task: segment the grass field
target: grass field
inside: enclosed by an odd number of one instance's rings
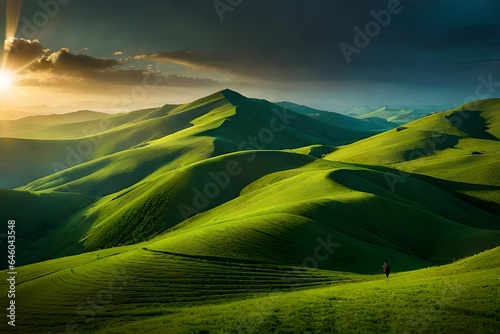
[[[25,333],[120,333],[129,332],[156,333],[167,331],[178,333],[370,333],[378,332],[399,333],[495,333],[500,329],[500,290],[499,247],[449,265],[392,274],[387,282],[384,275],[360,275],[253,261],[239,261],[232,259],[187,256],[163,253],[138,245],[85,254],[36,264],[20,268],[18,287],[19,310],[17,323]]]
[[[288,103],[278,105],[225,90],[193,102],[115,115],[87,112],[1,122],[0,145],[3,155],[0,161],[0,211],[16,221],[17,251],[17,323],[24,333],[164,333],[477,333],[495,333],[499,331],[500,239],[500,134],[499,99],[492,99],[433,114],[400,126],[368,117],[364,121]],[[388,283],[380,272],[383,261],[390,261],[394,270]],[[4,279],[0,284],[2,291],[8,286]]]

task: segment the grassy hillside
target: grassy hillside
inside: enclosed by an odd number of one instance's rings
[[[359,137],[368,136],[369,132],[355,131],[327,126],[309,118],[288,112],[289,119],[280,120],[277,115],[282,115],[287,111],[277,110],[276,106],[264,101],[251,101],[236,93],[225,91],[171,110],[160,109],[153,111],[142,121],[117,127],[101,134],[99,139],[100,143],[91,151],[91,156],[97,159],[79,165],[62,172],[37,181],[25,187],[31,190],[58,189],[93,193],[88,187],[96,188],[99,195],[105,195],[128,187],[151,173],[164,164],[163,171],[172,169],[166,166],[175,160],[175,166],[179,167],[209,157],[245,149],[281,149],[299,147],[322,142],[330,145],[351,142]],[[259,136],[262,129],[267,129],[266,136],[262,141]],[[109,190],[103,183],[112,183],[116,186]],[[116,182],[116,178],[125,179],[125,183]],[[72,147],[76,142],[64,142]],[[272,132],[272,127],[277,127],[278,131]],[[250,138],[257,138],[255,144]],[[121,153],[112,156],[116,151]]]
[[[179,208],[180,200],[187,201],[193,198],[192,189],[210,181],[209,175],[234,159],[242,166],[253,160],[256,153],[252,151],[243,155],[212,160],[205,159],[244,149],[266,148],[285,149],[323,142],[329,144],[350,142],[359,136],[368,136],[369,132],[349,130],[341,127],[325,125],[307,117],[281,109],[266,101],[248,99],[234,92],[226,90],[188,104],[134,112],[129,115],[117,115],[105,121],[118,120],[115,125],[91,138],[55,141],[4,139],[13,143],[3,163],[13,168],[3,170],[16,177],[4,179],[3,187],[12,187],[31,178],[53,173],[55,164],[67,169],[39,179],[18,190],[33,192],[57,192],[74,193],[103,198],[93,206],[83,210],[50,233],[39,238],[34,248],[41,250],[43,246],[55,242],[65,233],[72,231],[71,241],[79,240],[91,225],[95,227],[85,239],[85,246],[90,249],[127,244],[149,239],[183,221],[187,217]],[[268,173],[296,167],[312,161],[308,156],[276,152],[271,154],[260,153],[252,168],[253,173],[247,172],[240,189],[232,183],[230,191],[225,189],[224,195],[195,212],[204,211],[237,197],[243,187]],[[58,254],[68,254],[68,248],[74,252],[82,252],[81,243],[77,246],[44,253],[49,258]],[[251,137],[260,138],[263,129],[271,132],[272,140],[263,139],[258,143],[252,142]],[[76,151],[83,142],[91,146],[87,155],[81,155]],[[92,121],[84,123],[72,123],[64,125],[70,129],[80,124],[96,124]],[[32,162],[31,145],[36,145],[33,154],[38,160]],[[121,237],[108,232],[119,230]],[[165,203],[160,210],[156,209],[159,203]],[[30,261],[34,257],[24,257]]]
[[[305,333],[372,333],[377,332],[400,333],[496,333],[500,329],[499,278],[500,248],[493,249],[450,265],[400,273],[394,272],[387,283],[384,275],[364,276],[250,261],[237,261],[222,258],[194,257],[152,251],[146,246],[138,245],[90,253],[22,267],[18,270],[27,274],[19,276],[17,294],[19,327],[26,333],[72,332],[101,333],[156,332],[160,327],[176,333]],[[4,290],[6,282],[0,285]]]
[[[36,179],[52,174],[60,168],[66,168],[73,165],[90,159],[91,150],[88,155],[82,155],[78,153],[78,142],[73,142],[58,140],[35,140],[4,138],[0,138],[0,150],[2,154],[0,161],[0,188],[13,189]]]
[[[248,151],[229,153],[252,146],[245,138],[260,131],[259,125],[278,124],[274,105],[262,100],[250,100],[234,92],[223,91],[186,105],[156,109],[102,134],[113,142],[105,142],[97,149],[103,156],[33,182],[19,190],[34,192],[76,193],[95,198],[95,203],[85,208],[49,233],[41,236],[34,247],[41,250],[68,232],[78,246],[61,248],[51,252],[43,259],[90,250],[127,245],[157,238],[159,249],[175,253],[245,258],[250,251],[256,259],[299,265],[315,236],[335,236],[344,247],[343,261],[335,257],[319,266],[330,269],[369,273],[377,271],[380,256],[394,256],[401,268],[414,269],[433,263],[443,263],[498,245],[499,216],[494,202],[483,199],[488,196],[499,196],[496,185],[442,179],[409,173],[403,175],[397,169],[360,164],[348,155],[351,151],[365,163],[367,153],[378,159],[394,159],[401,163],[411,152],[406,145],[419,146],[429,134],[447,136],[444,145],[458,137],[495,142],[489,139],[478,139],[471,136],[495,136],[481,127],[460,128],[452,126],[449,120],[457,110],[445,115],[432,115],[403,130],[393,130],[338,149],[331,145],[307,146],[285,152],[276,150],[300,145],[311,141],[332,143],[347,135],[346,131],[336,127],[333,133],[311,125],[318,121],[293,113],[287,128],[275,133],[272,141],[263,145],[268,151]],[[394,144],[394,149],[381,152],[381,140]],[[154,137],[165,136],[125,149],[149,136]],[[354,163],[331,162],[316,159],[333,151],[325,158]],[[491,112],[487,122],[496,131],[494,116]],[[471,116],[469,121],[482,122],[483,118]],[[376,148],[360,153],[368,144]],[[226,246],[221,251],[217,245],[223,240]],[[360,254],[371,254],[361,261]],[[283,248],[290,249],[284,256]],[[452,238],[454,243],[444,242]]]
[[[390,166],[405,172],[423,174],[463,184],[462,189],[456,188],[462,193],[489,202],[500,204],[500,171],[498,163],[500,148],[500,120],[498,114],[500,103],[498,99],[490,99],[451,110],[431,115],[389,131],[341,148],[326,156],[328,160],[336,160],[355,162],[374,165]],[[402,172],[399,178],[389,180],[395,185],[400,184],[408,177]]]
[[[150,329],[165,325],[177,333],[215,333],[220,332],[231,333],[366,333],[497,333],[500,329],[500,318],[499,248],[448,266],[437,267],[393,275],[387,283],[380,275],[367,282],[335,283],[330,287],[315,288],[296,292],[275,292],[266,296],[213,305],[204,305],[186,308],[159,308],[155,316],[150,317],[146,314],[133,322],[124,320],[120,323],[103,321],[101,326],[96,320],[95,331],[114,333]]]
[[[32,263],[50,258],[63,256],[68,248],[74,248],[78,254],[85,250],[78,243],[79,237],[89,229],[90,225],[77,224],[77,232],[68,233],[66,226],[67,221],[78,216],[79,212],[95,201],[94,197],[73,193],[59,193],[55,192],[45,193],[31,193],[0,189],[0,211],[5,217],[16,220],[16,232],[17,260],[18,264]],[[7,264],[2,261],[0,268],[5,268]],[[51,242],[46,242],[47,238],[51,238]],[[74,254],[75,250],[70,253]]]
[[[265,100],[250,99],[226,89],[188,104],[139,111],[53,125],[25,131],[39,139],[1,138],[0,187],[18,187],[14,190],[0,189],[0,210],[7,218],[16,220],[18,276],[17,288],[18,322],[24,333],[96,332],[103,333],[154,332],[164,327],[176,333],[379,333],[444,333],[465,332],[496,333],[500,316],[497,298],[500,270],[500,193],[498,157],[500,150],[500,100],[493,99],[428,116],[375,136],[357,121],[332,114],[330,123],[280,107]],[[382,262],[390,260],[394,272],[388,282],[380,275]],[[83,137],[73,134],[86,127],[97,130]],[[64,168],[54,174],[54,162],[62,162]],[[61,138],[48,140],[51,131]],[[68,146],[76,155],[68,157]]]
[[[497,216],[474,206],[446,191],[439,189],[440,181],[429,178],[425,180],[410,179],[393,192],[386,181],[387,175],[394,176],[391,169],[372,169],[356,165],[323,161],[306,155],[276,151],[261,151],[230,154],[196,163],[169,172],[155,173],[126,189],[106,196],[81,212],[43,241],[49,244],[64,231],[76,231],[72,238],[89,250],[120,246],[149,240],[154,241],[157,250],[199,256],[218,256],[241,259],[248,258],[249,253],[253,259],[299,265],[320,237],[332,239],[334,244],[343,244],[342,251],[317,265],[322,268],[365,273],[372,273],[378,271],[380,257],[391,257],[398,266],[407,270],[418,268],[434,263],[445,263],[498,244],[500,225]],[[77,226],[88,226],[83,231]],[[105,188],[105,183],[95,189]],[[221,242],[225,245],[222,249],[218,246]],[[421,193],[430,194],[422,198]]]
[[[172,232],[153,240],[160,240],[154,245],[165,251],[187,254],[223,255],[227,257],[245,258],[249,254],[262,260],[300,264],[318,236],[330,236],[334,243],[342,243],[342,251],[334,255],[327,261],[320,263],[320,267],[346,271],[369,272],[378,271],[380,257],[391,256],[400,266],[408,269],[420,267],[432,262],[441,263],[497,245],[500,225],[495,215],[488,214],[429,184],[414,180],[409,181],[395,193],[391,192],[385,181],[385,173],[343,164],[330,164],[319,161],[299,168],[271,173],[246,186],[234,200],[224,197],[230,194],[225,192],[209,201],[206,209],[219,205],[184,222]],[[162,195],[166,199],[171,198],[170,202],[157,207],[172,207],[165,219],[170,222],[179,214],[178,203],[194,207],[193,197],[185,199],[180,196]],[[155,211],[146,204],[136,204],[143,220]],[[265,170],[266,163],[260,164],[257,158],[252,164],[252,169]],[[123,197],[123,203],[131,203],[136,196],[131,192]],[[241,177],[235,177],[231,182],[231,191],[235,185],[239,192]],[[103,240],[90,231],[89,239]],[[125,220],[119,213],[112,217],[118,221]],[[424,198],[417,194],[422,193],[432,194]],[[208,178],[198,184],[207,184]],[[224,248],[217,247],[222,241]],[[444,242],[452,238],[455,242]]]
[[[335,284],[331,287],[309,289],[304,291],[272,293],[265,297],[255,298],[215,305],[206,305],[189,308],[172,310],[172,314],[168,314],[169,308],[165,308],[164,313],[148,319],[146,315],[137,322],[107,323],[101,331],[107,331],[111,333],[153,328],[164,325],[179,333],[197,332],[292,333],[449,333],[497,333],[500,329],[499,321],[500,312],[498,299],[500,286],[498,275],[499,251],[496,249],[449,266],[426,269],[394,275],[387,283],[381,276],[368,282]]]
[[[174,147],[183,151],[202,137],[207,155],[214,156],[244,149],[290,149],[315,144],[336,145],[345,144],[370,136],[373,132],[326,125],[321,122],[283,109],[269,102],[249,99],[229,90],[225,90],[189,104],[178,106],[167,105],[161,108],[137,111],[129,114],[110,116],[102,119],[76,123],[60,124],[29,131],[23,135],[27,138],[51,139],[52,140],[20,139],[0,139],[0,150],[8,150],[0,165],[0,172],[7,177],[0,183],[1,188],[14,188],[61,170],[89,162],[84,168],[90,174],[96,170],[86,167],[95,165],[93,159],[103,159],[117,152],[125,152],[118,158],[114,156],[111,160],[127,160],[129,164],[141,164],[137,157],[126,150],[148,146],[158,140],[153,150],[162,145],[162,149],[172,151]],[[84,172],[79,165],[78,179]],[[151,168],[147,168],[145,176],[151,172]],[[20,170],[14,170],[15,166],[20,166]],[[58,180],[61,175],[54,175]],[[61,140],[54,141],[58,136]],[[104,163],[99,161],[100,167]],[[114,171],[119,170],[113,166]]]

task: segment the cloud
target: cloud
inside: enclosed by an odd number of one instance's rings
[[[117,51],[112,54],[114,55],[116,56],[117,55],[123,55],[123,52],[121,51]]]
[[[62,48],[58,51],[54,52],[42,46],[38,40],[32,40],[13,38],[5,42],[5,51],[9,54],[8,63],[9,67],[18,70],[21,77],[17,85],[22,86],[36,86],[63,87],[71,85],[92,87],[101,87],[105,85],[139,85],[181,87],[210,87],[220,85],[217,81],[204,78],[192,78],[180,75],[170,75],[160,72],[151,65],[148,65],[146,70],[132,69],[125,70],[120,68],[124,61],[120,60],[93,57],[86,54],[88,50],[82,48],[79,53],[73,53],[67,48]],[[82,50],[86,52],[81,54]]]
[[[4,41],[4,50],[8,56],[7,61],[7,66],[15,69],[24,67],[34,62],[39,61],[46,57],[51,50],[43,47],[38,40],[31,40],[20,38],[10,38]]]
[[[45,61],[51,63],[51,67],[56,70],[67,72],[80,73],[86,71],[100,71],[116,67],[121,64],[119,61],[102,58],[95,58],[87,55],[70,53],[70,49],[63,48],[58,51],[53,53],[46,58]]]
[[[77,51],[76,50],[76,54],[79,54],[88,55],[89,51],[89,49],[87,48],[83,48],[81,49]]]
[[[245,51],[194,52],[190,51],[184,51],[162,52],[136,55],[133,59],[140,60],[146,60],[158,62],[169,62],[184,66],[195,70],[209,72],[219,72],[237,77],[241,80],[250,79],[273,81],[287,81],[291,80],[300,81],[306,81],[313,78],[320,79],[321,75],[318,76],[314,69],[306,65],[304,60],[291,57],[285,60],[284,58],[276,58],[268,54],[254,51]]]
[[[95,58],[84,54],[88,49],[81,49],[79,53],[71,53],[68,48],[61,48],[58,52],[53,52],[49,49],[44,47],[38,40],[32,40],[20,38],[10,38],[4,42],[4,49],[8,56],[7,61],[7,66],[12,69],[17,70],[31,71],[38,70],[50,70],[62,72],[68,74],[77,74],[87,71],[98,71],[105,70],[116,67],[120,65],[120,61],[101,58]]]

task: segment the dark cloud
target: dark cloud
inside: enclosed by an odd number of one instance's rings
[[[20,38],[11,38],[5,41],[4,49],[8,56],[8,62],[7,66],[16,70],[23,69],[28,70],[38,70],[42,69],[49,70],[55,70],[68,73],[78,73],[88,71],[96,71],[109,69],[120,65],[120,61],[101,58],[96,58],[83,54],[71,53],[69,49],[63,48],[56,52],[52,53],[50,49],[45,47],[37,40],[32,40]]]
[[[180,75],[169,75],[153,70],[153,65],[147,70],[124,70],[119,68],[124,61],[102,58],[97,58],[81,53],[73,53],[67,48],[62,48],[56,52],[42,46],[38,40],[32,40],[13,38],[5,42],[5,50],[8,54],[9,67],[19,70],[28,76],[18,81],[19,86],[48,86],[61,87],[73,83],[88,84],[88,80],[93,83],[121,85],[140,85],[178,87],[203,87],[218,86],[218,82],[210,79],[202,78],[192,78]],[[89,49],[80,49],[86,52]]]
[[[126,55],[139,55],[139,59],[129,60],[142,69],[147,70],[147,61],[168,62],[185,66],[189,75],[211,76],[213,72],[228,74],[231,81],[268,81],[269,86],[258,83],[263,91],[282,83],[315,84],[313,91],[322,90],[326,96],[333,94],[331,87],[351,87],[350,94],[342,93],[340,97],[348,96],[363,99],[369,95],[364,87],[376,87],[373,100],[411,97],[413,102],[427,91],[440,98],[440,92],[456,91],[455,97],[476,87],[477,76],[492,74],[495,80],[500,80],[498,61],[500,57],[500,27],[498,21],[500,14],[500,0],[461,1],[441,0],[399,0],[399,6],[403,9],[390,17],[390,23],[380,28],[348,63],[340,47],[341,43],[355,44],[356,27],[365,32],[368,23],[376,21],[373,13],[386,13],[388,5],[398,0],[262,0],[242,1],[230,11],[224,12],[222,22],[211,1],[203,0],[177,1],[87,0],[70,2],[60,8],[60,13],[45,27],[41,27],[38,37],[56,50],[64,46],[78,51],[83,45],[91,47],[92,55],[113,55],[117,50]],[[124,68],[96,57],[98,65],[84,72],[114,81],[123,74],[107,74]],[[32,21],[33,15],[41,10],[37,1],[25,2],[18,32],[22,33],[25,22]],[[71,64],[65,71],[77,70],[72,66],[80,61],[79,72],[90,59],[81,60],[70,52],[64,55]],[[123,82],[133,82],[142,78],[140,72],[124,75]]]
[[[60,71],[74,73],[79,73],[87,71],[100,71],[116,67],[120,65],[120,61],[101,58],[95,58],[87,55],[81,54],[70,53],[69,49],[63,48],[58,51],[53,53],[46,58],[45,61],[51,64],[51,68]]]
[[[46,57],[50,50],[43,47],[38,40],[31,40],[20,38],[10,38],[4,42],[4,50],[8,56],[7,61],[7,65],[12,68],[19,68],[24,67],[30,64],[41,60]]]

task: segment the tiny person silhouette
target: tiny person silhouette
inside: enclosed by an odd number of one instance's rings
[[[391,268],[389,263],[386,261],[383,266],[383,270],[386,275],[386,278],[388,282],[388,278],[390,273]]]

